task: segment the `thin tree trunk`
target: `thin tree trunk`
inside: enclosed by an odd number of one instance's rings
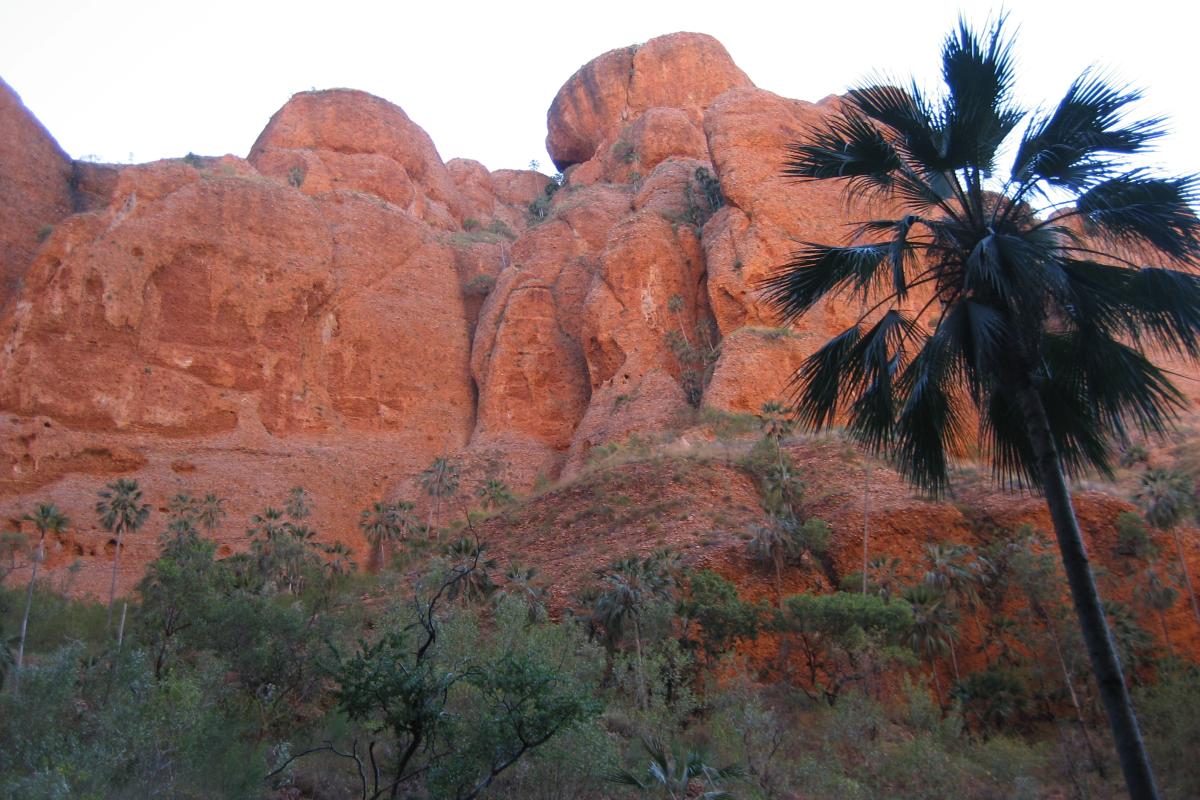
[[[935,692],[940,710],[945,712],[945,705],[935,659],[934,659],[930,645],[926,643],[926,652],[930,666],[935,688]]]
[[[15,667],[13,685],[14,696],[19,696],[21,671],[23,666],[23,658],[27,633],[28,622],[32,604],[34,589],[38,568],[44,557],[44,544],[45,534],[43,531],[39,540],[38,552],[33,564],[27,591],[27,598],[22,620],[18,650]]]
[[[781,556],[778,552],[773,556],[773,561],[775,577],[775,587],[777,598],[777,605],[780,611],[783,611],[782,581],[781,572]]]
[[[1017,400],[1024,415],[1026,428],[1035,460],[1036,473],[1041,480],[1086,648],[1106,711],[1129,794],[1132,800],[1157,800],[1159,795],[1118,656],[1106,622],[1100,599],[1043,404],[1031,379],[1027,378],[1017,385]]]
[[[1200,622],[1200,609],[1190,576],[1189,570],[1187,564],[1181,536],[1177,525],[1173,531],[1179,560],[1186,587],[1194,615],[1197,621]]]
[[[112,614],[115,596],[119,560],[124,530],[118,529],[110,586],[110,598],[107,612],[106,631],[110,631],[112,624]]]
[[[1170,655],[1174,657],[1175,653],[1173,648],[1165,618],[1164,610],[1159,607],[1158,614],[1164,636],[1164,640]]]
[[[956,648],[953,640],[952,639],[948,641],[950,651],[952,667],[953,672],[956,683],[962,682],[956,654]]]
[[[869,460],[865,467],[865,473],[863,503],[864,514],[863,533],[862,591],[864,597],[868,592],[868,562],[869,506],[869,494],[871,471]]]
[[[1088,750],[1095,770],[1100,777],[1106,778],[1105,769],[1088,732],[1086,722],[1073,681],[1073,677],[1065,660],[1058,634],[1054,626],[1054,622],[1046,612],[1042,610],[1041,617],[1053,644],[1070,700],[1076,713],[1076,717],[1082,737]]]
[[[118,631],[117,646],[119,652],[122,646],[123,640],[123,636],[125,625],[128,604],[125,602],[123,604]]]
[[[635,644],[637,659],[638,683],[638,700],[639,708],[646,709],[647,701],[645,683],[644,668],[640,632],[640,623],[636,616],[634,620],[635,634]]]

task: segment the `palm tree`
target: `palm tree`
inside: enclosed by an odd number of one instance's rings
[[[480,498],[482,507],[486,510],[496,510],[512,504],[516,499],[505,482],[497,478],[489,478],[476,489],[476,495]]]
[[[285,511],[289,518],[298,522],[310,516],[312,509],[311,496],[303,487],[297,486],[290,489],[285,500]]]
[[[210,536],[226,515],[223,505],[225,501],[214,493],[209,492],[205,494],[204,498],[196,503],[195,512],[196,521],[201,525]]]
[[[123,478],[119,478],[99,492],[99,500],[94,507],[101,526],[105,531],[116,534],[116,544],[110,586],[110,596],[107,614],[106,629],[111,629],[113,608],[119,560],[123,537],[126,532],[134,533],[144,524],[150,513],[150,505],[141,502],[142,493],[137,481]]]
[[[1110,636],[1065,479],[1093,467],[1107,475],[1114,445],[1132,428],[1161,435],[1182,403],[1180,394],[1141,347],[1200,359],[1200,278],[1188,271],[1200,255],[1200,223],[1190,205],[1198,198],[1196,177],[1170,178],[1128,166],[1127,157],[1144,151],[1164,130],[1159,120],[1129,121],[1125,111],[1140,95],[1089,72],[1078,77],[1056,107],[1032,117],[1013,102],[1014,66],[1003,18],[982,35],[961,22],[942,47],[942,95],[884,85],[853,89],[842,110],[805,140],[791,145],[784,174],[801,179],[841,179],[853,196],[886,198],[903,209],[902,217],[863,222],[858,233],[871,241],[845,246],[807,244],[763,284],[768,299],[789,323],[825,298],[854,291],[868,299],[860,320],[809,356],[797,373],[798,419],[810,429],[823,429],[844,418],[851,435],[873,453],[891,453],[903,477],[935,495],[946,490],[949,458],[966,442],[969,406],[977,416],[984,451],[1000,480],[1039,487],[1045,494],[1073,600],[1131,795],[1140,798],[1158,796],[1120,663]],[[1001,146],[1025,121],[1006,180],[996,167]]]
[[[24,517],[32,522],[38,531],[39,537],[37,552],[33,560],[32,570],[27,590],[27,598],[22,620],[15,666],[13,686],[15,695],[19,694],[20,674],[22,667],[30,612],[32,604],[35,583],[39,566],[45,559],[45,537],[48,532],[61,533],[69,523],[68,519],[54,504],[38,504],[33,514]]]
[[[383,569],[385,562],[385,549],[391,547],[402,536],[401,509],[395,504],[380,500],[373,503],[372,507],[361,512],[359,524],[369,543],[375,551],[378,568]]]
[[[796,555],[795,541],[783,520],[772,516],[765,525],[753,525],[750,530],[751,537],[747,543],[747,549],[751,557],[760,563],[771,566],[774,573],[774,585],[778,607],[782,612],[783,606],[782,581],[782,569],[789,559]]]
[[[1173,606],[1178,596],[1178,591],[1169,583],[1164,582],[1152,566],[1146,570],[1146,582],[1143,597],[1147,605],[1155,611],[1159,619],[1165,643],[1170,654],[1175,655],[1165,618],[1165,612]]]
[[[440,511],[440,504],[443,497],[452,496],[458,491],[460,475],[458,465],[443,456],[434,460],[430,467],[423,471],[419,477],[422,486],[432,499],[428,523],[430,531],[435,531],[434,522]]]
[[[638,702],[639,707],[645,707],[648,697],[645,681],[641,625],[641,614],[652,599],[668,597],[674,585],[673,578],[654,557],[644,559],[630,558],[617,561],[601,574],[602,588],[595,599],[593,618],[603,626],[610,649],[614,649],[623,638],[628,626],[632,623],[636,658]]]
[[[1148,470],[1142,474],[1139,488],[1135,496],[1135,501],[1142,510],[1148,524],[1157,529],[1171,532],[1176,543],[1177,555],[1194,616],[1200,623],[1200,609],[1189,572],[1179,526],[1183,519],[1197,509],[1195,490],[1189,478],[1180,472],[1156,468]]]
[[[926,658],[930,665],[939,704],[944,707],[943,696],[935,659],[936,655],[951,655],[956,681],[959,679],[956,659],[954,655],[954,642],[957,637],[957,615],[947,603],[944,593],[929,585],[922,583],[907,588],[903,593],[903,598],[910,606],[913,612],[912,623],[907,636],[907,642],[914,652]]]
[[[722,800],[734,797],[719,787],[724,781],[741,776],[742,770],[735,764],[720,769],[709,765],[702,754],[694,751],[683,752],[679,747],[669,748],[657,739],[642,737],[642,744],[650,759],[644,777],[625,770],[614,771],[609,777],[610,782],[633,787],[643,794],[652,794],[672,800],[684,800],[688,798],[699,800]]]

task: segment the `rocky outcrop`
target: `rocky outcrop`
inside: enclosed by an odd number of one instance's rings
[[[632,46],[608,52],[586,64],[567,81],[554,98],[548,113],[547,150],[560,170],[592,159],[601,143],[640,114],[654,108],[680,109],[693,123],[698,123],[707,105],[730,88],[752,86],[750,79],[734,64],[721,44],[711,37],[702,34],[682,33],[656,38],[640,46]]]
[[[71,189],[72,165],[70,160],[44,128],[23,105],[19,97],[4,81],[0,79],[0,310],[18,290],[36,250],[56,225],[73,210]]]

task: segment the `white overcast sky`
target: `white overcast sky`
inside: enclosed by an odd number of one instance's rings
[[[980,23],[1000,4],[972,2],[802,2],[611,0],[540,2],[303,2],[137,0],[0,0],[0,74],[72,156],[122,162],[182,156],[187,153],[246,155],[261,128],[292,93],[312,88],[351,87],[374,93],[398,104],[431,135],[443,158],[473,157],[491,168],[525,167],[533,158],[552,171],[544,146],[546,111],[557,89],[579,66],[603,52],[677,30],[701,31],[716,36],[758,87],[806,101],[841,92],[876,71],[898,76],[936,77],[938,47],[960,12]],[[1056,100],[1079,72],[1094,64],[1145,90],[1144,113],[1170,116],[1172,134],[1160,144],[1155,161],[1175,173],[1200,172],[1200,104],[1196,87],[1197,14],[1186,1],[1010,0],[1005,5],[1018,35],[1019,95],[1032,105]]]

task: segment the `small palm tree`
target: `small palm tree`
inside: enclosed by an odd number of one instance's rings
[[[721,788],[721,784],[742,775],[742,770],[736,764],[720,768],[709,765],[702,754],[694,751],[683,751],[678,747],[669,748],[657,739],[642,737],[642,744],[650,760],[643,776],[623,770],[612,773],[609,778],[611,782],[635,788],[644,794],[677,800],[696,798],[700,800],[721,800],[734,797]]]
[[[1044,490],[1075,607],[1130,793],[1137,798],[1158,797],[1152,773],[1071,502],[1066,477],[1093,468],[1107,474],[1114,449],[1130,429],[1163,433],[1183,399],[1166,374],[1141,352],[1146,347],[1200,361],[1200,278],[1191,272],[1200,256],[1200,221],[1193,210],[1200,178],[1162,176],[1129,165],[1128,156],[1144,152],[1164,131],[1160,120],[1129,120],[1126,110],[1141,96],[1092,72],[1078,77],[1058,105],[1034,115],[1015,104],[1012,46],[1001,19],[984,35],[963,23],[945,40],[941,60],[945,91],[935,97],[914,86],[874,85],[854,89],[830,121],[790,148],[784,174],[804,180],[841,179],[852,196],[883,199],[901,208],[892,218],[862,221],[859,242],[845,246],[807,243],[764,285],[768,299],[789,323],[826,298],[855,292],[865,300],[859,320],[807,358],[797,374],[799,421],[812,430],[841,422],[872,454],[891,453],[903,477],[936,495],[947,488],[949,460],[962,449],[974,420],[997,477]],[[1007,174],[999,169],[1002,144],[1019,135]]]
[[[476,494],[480,499],[482,507],[486,510],[495,510],[511,505],[516,499],[505,482],[496,478],[489,478],[476,489]]]
[[[19,694],[20,674],[22,667],[29,619],[38,569],[45,557],[45,538],[47,533],[60,534],[69,523],[68,518],[54,504],[38,504],[33,514],[24,517],[33,523],[39,534],[37,553],[34,557],[31,574],[27,590],[27,597],[20,630],[18,649],[15,663],[14,682],[14,694]]]
[[[760,412],[760,424],[763,435],[768,439],[778,443],[788,436],[796,425],[790,409],[777,401],[770,401],[762,405]]]
[[[1139,488],[1135,495],[1135,501],[1142,510],[1148,524],[1157,529],[1171,532],[1175,542],[1180,567],[1194,616],[1200,623],[1200,608],[1187,565],[1184,547],[1179,528],[1181,522],[1199,509],[1193,483],[1186,475],[1175,471],[1156,468],[1148,470],[1142,474]]]
[[[944,594],[931,586],[922,583],[907,588],[902,595],[913,611],[912,623],[907,636],[907,642],[914,652],[928,660],[934,681],[939,703],[944,706],[942,691],[935,660],[937,655],[950,655],[954,658],[954,643],[957,637],[957,616],[953,609],[946,603]],[[959,680],[956,659],[953,663],[956,680]]]
[[[401,539],[404,532],[402,521],[402,510],[399,505],[380,500],[373,503],[372,507],[361,511],[359,525],[376,554],[376,563],[380,570],[386,565],[385,552]]]
[[[765,525],[753,525],[750,529],[751,537],[747,544],[747,551],[753,559],[765,565],[772,567],[774,575],[774,585],[778,609],[783,610],[782,569],[789,559],[797,555],[795,543],[785,522],[781,518],[771,517]]]
[[[312,511],[311,495],[302,487],[296,486],[289,490],[285,503],[285,512],[291,520],[298,522],[310,516]]]
[[[225,501],[214,493],[205,493],[204,498],[197,502],[195,512],[196,520],[205,530],[211,536],[226,515],[223,505]]]
[[[352,553],[346,545],[340,542],[327,546],[322,550],[327,557],[323,567],[330,577],[346,575],[353,572],[358,568],[352,557]]]
[[[1165,643],[1170,654],[1175,655],[1164,613],[1173,606],[1178,598],[1179,592],[1175,587],[1161,579],[1154,567],[1149,567],[1146,572],[1146,583],[1144,589],[1143,598],[1147,605],[1156,612],[1159,619]]]
[[[142,527],[150,513],[150,505],[141,502],[142,492],[137,481],[120,478],[99,492],[99,500],[94,507],[101,526],[105,531],[116,534],[116,543],[110,585],[110,597],[108,605],[106,628],[111,629],[113,608],[118,568],[124,533],[134,533]]]
[[[484,558],[487,547],[468,538],[463,538],[447,547],[445,553],[453,573],[457,574],[457,579],[450,585],[447,597],[451,600],[461,598],[468,603],[481,604],[491,598],[498,588],[491,576],[498,564],[494,559]]]
[[[431,502],[428,527],[432,531],[436,531],[434,524],[440,513],[441,498],[453,496],[459,488],[460,474],[459,468],[456,463],[444,457],[439,457],[425,470],[421,474],[419,479],[422,486],[431,498]]]
[[[534,567],[525,567],[516,563],[511,563],[504,576],[506,584],[505,594],[518,597],[526,605],[530,623],[536,623],[544,621],[547,615],[546,602],[548,593],[546,587],[535,582],[538,570]]]

